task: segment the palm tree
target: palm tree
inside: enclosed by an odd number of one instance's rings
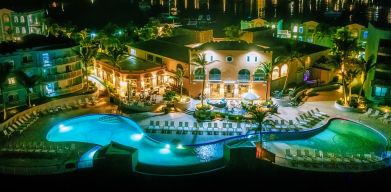
[[[108,47],[107,49],[107,53],[105,52],[101,52],[99,55],[100,58],[107,61],[112,65],[120,70],[121,69],[120,64],[122,61],[129,57],[129,55],[124,46],[117,47],[113,46],[115,47]]]
[[[262,73],[264,73],[267,80],[266,95],[265,99],[268,100],[269,91],[271,82],[271,75],[273,71],[273,68],[274,64],[278,62],[280,58],[281,57],[278,57],[273,60],[266,62],[262,62],[258,67],[257,65],[257,69],[261,70]]]
[[[12,65],[9,63],[2,63],[4,64],[0,64],[0,91],[2,95],[3,107],[3,120],[6,120],[7,118],[7,111],[6,104],[4,96],[4,85],[6,81],[9,74],[11,73],[12,69]]]
[[[93,60],[97,53],[97,49],[96,48],[91,46],[85,47],[82,46],[78,49],[80,50],[73,50],[78,56],[80,59],[83,65],[83,74],[86,84],[86,90],[87,92],[89,88],[88,73],[88,67],[92,65],[93,64]]]
[[[346,71],[345,66],[349,61],[349,57],[353,55],[357,50],[357,38],[352,37],[349,31],[345,28],[341,28],[340,30],[339,28],[333,38],[333,44],[332,52],[336,58],[337,60],[336,64],[341,68],[342,81],[343,85],[344,103],[344,105],[348,105],[347,100],[346,87],[345,74],[344,69]]]
[[[184,73],[182,69],[177,69],[175,78],[177,82],[177,83],[180,87],[180,102],[182,99],[183,83],[183,81]]]
[[[203,72],[203,81],[201,93],[201,103],[202,109],[204,106],[204,93],[206,77],[206,66],[214,62],[215,61],[210,61],[209,63],[206,59],[206,54],[204,53],[200,54],[197,54],[196,57],[194,57],[191,63],[192,64],[196,66],[201,67]]]
[[[31,107],[31,94],[34,87],[40,83],[41,79],[41,77],[37,75],[28,76],[25,72],[21,70],[22,71],[18,71],[16,74],[19,81],[26,89],[26,93],[28,94],[28,106]]]
[[[360,63],[361,66],[362,78],[363,76],[362,83],[359,93],[359,96],[362,96],[362,93],[365,82],[366,82],[369,71],[375,67],[376,65],[376,63],[374,61],[374,56],[372,55],[370,56],[369,56],[367,60],[362,59],[359,63]]]
[[[254,120],[257,124],[257,129],[256,127],[255,132],[256,134],[258,130],[260,134],[262,131],[262,125],[266,117],[275,113],[276,113],[277,109],[272,108],[277,106],[278,105],[274,105],[270,108],[267,107],[263,105],[250,105],[248,106],[244,106],[248,113],[252,116]]]
[[[351,96],[352,84],[353,80],[357,77],[360,72],[358,69],[349,69],[346,71],[345,78],[346,76],[345,80],[347,85],[348,85],[349,89],[349,95],[348,97],[350,102],[352,97]]]

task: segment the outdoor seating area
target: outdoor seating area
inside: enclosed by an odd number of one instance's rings
[[[19,132],[17,133],[21,134],[30,127],[33,123],[39,119],[39,115],[36,111],[32,111],[34,112],[30,114],[24,114],[26,115],[22,116],[15,120],[7,126],[5,127],[7,128],[3,129],[3,135],[7,137],[9,137],[15,133],[15,132]]]
[[[240,123],[225,122],[221,123],[213,122],[191,122],[193,123],[179,121],[179,122],[169,121],[150,121],[150,124],[145,129],[147,133],[175,134],[182,134],[205,135],[222,135],[227,136],[242,135],[246,133],[246,127]]]
[[[347,170],[358,170],[356,171],[365,170],[369,170],[378,169],[386,166],[386,164],[382,161],[384,158],[375,154],[374,152],[366,153],[352,153],[346,152],[340,153],[328,152],[319,150],[307,149],[289,149],[285,149],[285,155],[284,159],[289,161],[290,166],[311,169],[323,169],[328,170],[332,169],[344,171]]]
[[[374,109],[370,108],[368,108],[368,110],[363,114],[367,117],[379,120],[380,121],[384,124],[387,124],[391,122],[391,114],[388,112],[384,113],[379,110]]]
[[[30,113],[26,113],[26,114],[16,118],[11,122],[7,125],[5,127],[2,131],[4,136],[8,138],[12,136],[15,133],[19,133],[19,135],[23,134],[23,132],[27,130],[33,123],[39,119],[39,117],[58,113],[59,112],[70,111],[75,109],[84,108],[89,106],[93,106],[98,102],[96,97],[86,97],[83,99],[79,99],[75,101],[69,103],[49,106],[41,109],[34,110]]]
[[[275,132],[279,132],[283,131],[288,132],[300,131],[308,129],[312,129],[316,125],[330,116],[323,112],[322,112],[317,108],[315,108],[301,114],[299,114],[299,117],[295,117],[296,121],[297,122],[293,122],[293,120],[288,120],[280,119],[282,120],[273,119],[269,119],[265,120],[263,128],[264,128],[264,131]]]

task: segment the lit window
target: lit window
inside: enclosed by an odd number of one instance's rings
[[[20,22],[23,23],[25,22],[24,17],[22,15],[20,18]]]
[[[28,19],[29,23],[33,23],[32,16],[33,15],[28,15]]]
[[[298,30],[298,27],[296,26],[293,27],[293,31],[295,34]]]
[[[15,31],[18,35],[20,32],[19,27],[16,27],[15,30]]]
[[[14,16],[14,22],[17,23],[18,23],[18,17],[16,16]]]
[[[384,87],[376,87],[375,90],[375,96],[378,97],[385,97],[388,91],[388,88]]]
[[[273,68],[272,77],[273,80],[279,78],[279,69],[277,66]]]
[[[313,38],[309,38],[306,40],[310,43],[312,43],[313,42]]]
[[[299,36],[298,39],[299,41],[303,41],[303,37],[301,36]]]
[[[227,56],[226,59],[227,62],[232,62],[233,61],[233,57],[231,56]]]
[[[299,27],[299,33],[303,33],[303,27]]]
[[[25,27],[22,27],[22,33],[25,34],[26,32],[26,31]]]
[[[43,66],[51,66],[50,61],[49,54],[48,53],[44,53],[43,52],[42,57]]]
[[[288,71],[288,67],[287,64],[283,64],[285,65],[282,65],[281,70],[281,77],[286,76]]]
[[[8,78],[8,84],[10,85],[12,85],[16,84],[16,80],[15,77],[11,77],[13,78]]]
[[[136,50],[135,49],[131,49],[130,51],[131,55],[136,56]]]
[[[368,31],[364,31],[363,36],[364,39],[367,39],[368,37]]]

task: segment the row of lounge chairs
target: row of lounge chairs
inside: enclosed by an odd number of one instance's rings
[[[387,112],[385,113],[383,113],[379,110],[374,109],[370,108],[368,108],[367,112],[366,112],[363,114],[371,118],[377,119],[384,123],[385,124],[387,124],[391,122],[391,114]]]
[[[312,109],[304,113],[299,115],[299,117],[296,117],[296,121],[294,124],[293,120],[265,120],[264,124],[263,128],[264,127],[265,131],[279,132],[284,131],[289,132],[296,131],[300,131],[304,129],[308,129],[312,128],[321,121],[329,117],[326,113],[322,112],[317,108],[316,109]]]
[[[54,143],[34,142],[20,142],[16,143],[9,143],[5,145],[0,148],[0,153],[3,155],[8,155],[27,154],[31,154],[33,153],[34,155],[39,154],[67,154],[71,151],[75,150],[76,148],[75,144],[67,145]]]
[[[189,125],[189,122],[179,122],[176,126],[174,121],[164,121],[164,125],[159,121],[150,121],[149,127],[146,127],[146,133],[152,133],[175,134],[186,134],[190,133],[194,135],[204,135],[202,134],[211,135],[241,135],[245,132],[240,123],[237,123],[235,127],[233,127],[233,123],[230,122],[226,123],[222,123],[222,127],[219,126],[218,123],[214,123],[210,122],[206,123],[206,127],[203,122],[198,123],[194,121],[192,125]]]
[[[353,154],[343,153],[345,154],[337,153],[325,152],[318,150],[311,151],[308,149],[296,149],[296,155],[292,155],[291,149],[287,148],[285,152],[285,158],[291,162],[291,165],[295,167],[300,166],[308,167],[323,168],[327,169],[331,168],[338,169],[361,169],[378,168],[379,166],[383,166],[382,158],[378,156],[373,152],[364,154],[358,153]]]
[[[15,132],[19,132],[17,133],[21,134],[35,122],[39,117],[38,113],[35,111],[32,112],[32,113],[24,115],[15,120],[7,126],[2,131],[4,135],[4,136],[9,137],[15,133]]]
[[[52,114],[63,111],[67,111],[71,110],[78,109],[81,107],[87,107],[88,105],[92,106],[96,104],[97,103],[97,99],[96,97],[92,97],[88,98],[86,96],[83,100],[81,99],[77,99],[79,100],[70,103],[53,106],[42,110],[40,112],[41,115],[47,115]]]

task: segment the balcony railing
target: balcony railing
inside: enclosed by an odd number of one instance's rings
[[[238,81],[242,82],[246,82],[250,81],[250,75],[239,75],[238,77]]]
[[[55,58],[56,59],[52,58],[51,57],[50,62],[52,66],[57,65],[69,64],[70,63],[77,62],[78,60],[78,56],[71,56],[67,57]]]
[[[217,81],[221,80],[221,75],[219,74],[210,74],[209,76],[209,80],[212,81]]]
[[[44,80],[47,81],[56,81],[72,78],[83,75],[81,70],[77,70],[77,71],[70,72],[58,74],[52,75],[48,75],[44,77]]]
[[[53,91],[55,92],[52,93],[47,95],[50,97],[61,95],[62,95],[75,92],[83,88],[83,84],[81,83],[73,86],[71,86],[64,88],[59,88]]]

